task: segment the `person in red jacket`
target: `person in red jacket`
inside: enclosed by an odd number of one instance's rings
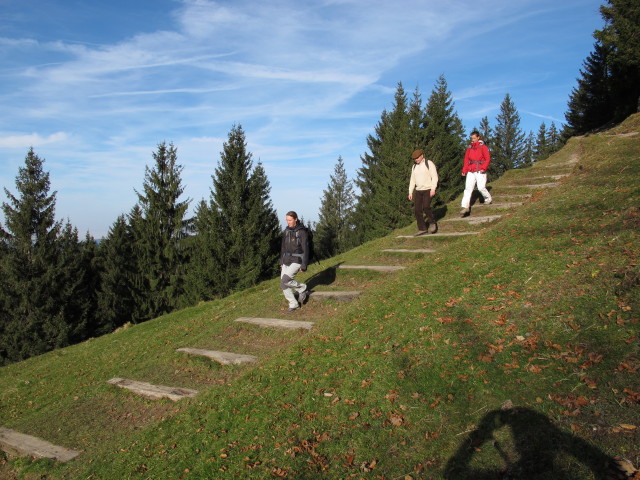
[[[484,204],[492,204],[492,198],[486,187],[487,179],[487,172],[490,162],[490,154],[488,148],[481,139],[479,132],[474,130],[471,134],[471,144],[467,147],[462,170],[462,176],[466,176],[465,188],[461,203],[462,208],[460,215],[463,217],[469,214],[470,210],[470,203],[473,190],[476,185],[480,193],[484,198]]]

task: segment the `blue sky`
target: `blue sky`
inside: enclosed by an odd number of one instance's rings
[[[316,220],[322,196],[339,156],[343,157],[349,178],[354,178],[366,146],[366,137],[373,132],[383,110],[391,108],[398,81],[411,94],[417,86],[425,104],[440,74],[445,76],[458,113],[468,131],[486,115],[493,126],[504,95],[509,93],[520,115],[522,131],[536,133],[541,123],[562,125],[568,98],[583,62],[593,48],[593,31],[604,26],[598,10],[601,0],[490,0],[486,1],[412,0],[276,0],[0,0],[0,96],[4,114],[0,118],[0,185],[16,195],[15,178],[31,145],[44,161],[57,197],[56,218],[70,221],[83,235],[88,231],[97,238],[106,234],[118,215],[129,212],[137,200],[134,189],[141,190],[146,165],[153,165],[152,155],[161,141],[175,143],[186,194],[193,208],[201,198],[208,198],[222,146],[234,124],[242,125],[254,162],[262,161],[271,184],[271,197],[280,217],[293,208],[307,220]],[[2,189],[0,201],[8,201]]]

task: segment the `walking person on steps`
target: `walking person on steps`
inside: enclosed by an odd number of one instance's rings
[[[309,260],[309,240],[307,230],[298,218],[297,213],[293,211],[289,211],[286,215],[286,220],[287,226],[284,230],[281,245],[280,265],[281,271],[281,286],[285,299],[290,303],[287,312],[292,312],[300,308],[305,302],[308,296],[307,285],[295,281],[295,277],[299,271],[306,271]],[[298,300],[295,296],[296,291],[298,294]]]
[[[471,134],[471,144],[467,147],[464,159],[462,171],[462,176],[466,177],[464,193],[462,198],[460,216],[463,217],[470,213],[470,203],[472,194],[475,186],[477,185],[478,190],[484,199],[484,203],[488,205],[492,203],[492,197],[486,187],[487,179],[487,171],[490,164],[490,154],[488,148],[481,139],[480,134],[476,129]]]
[[[437,232],[437,225],[431,207],[431,202],[436,193],[436,189],[438,184],[438,177],[437,170],[434,163],[430,160],[426,160],[422,150],[418,149],[413,152],[411,156],[415,163],[412,168],[409,187],[408,200],[414,200],[414,212],[418,228],[417,236]],[[429,227],[425,221],[426,216]]]

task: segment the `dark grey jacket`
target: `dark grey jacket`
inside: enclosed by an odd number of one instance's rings
[[[293,263],[297,263],[301,264],[301,269],[306,270],[309,260],[309,242],[307,230],[300,222],[294,228],[286,227],[283,233],[281,247],[280,264],[289,265]]]

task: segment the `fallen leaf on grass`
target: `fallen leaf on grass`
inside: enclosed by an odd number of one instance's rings
[[[404,423],[404,419],[401,415],[395,414],[391,414],[390,417],[391,424],[395,426],[399,426],[403,424]]]
[[[370,462],[363,462],[360,467],[364,472],[369,472],[376,468],[375,467],[377,463],[377,460],[374,460]]]

